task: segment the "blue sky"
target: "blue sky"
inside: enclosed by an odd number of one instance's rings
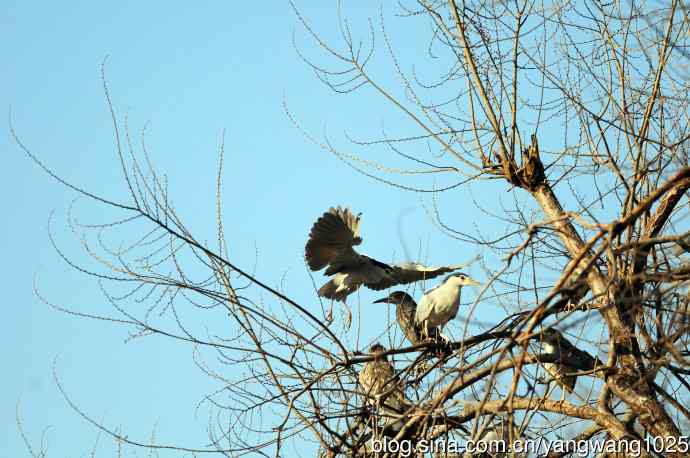
[[[286,1],[255,8],[250,2],[63,2],[5,1],[0,19],[5,38],[0,45],[4,63],[0,78],[0,102],[7,113],[11,105],[13,125],[24,143],[61,177],[96,193],[116,199],[127,197],[114,149],[112,128],[100,77],[100,65],[107,54],[106,73],[117,115],[127,114],[135,137],[148,121],[147,143],[159,170],[167,174],[175,207],[200,240],[214,239],[215,174],[221,134],[225,129],[224,207],[231,257],[239,266],[251,269],[257,256],[257,276],[271,285],[285,284],[286,291],[306,305],[315,302],[303,260],[304,244],[312,221],[331,205],[347,205],[363,213],[362,228],[367,253],[386,260],[404,257],[403,240],[415,257],[420,245],[431,264],[464,262],[476,254],[474,247],[446,236],[431,224],[422,204],[432,203],[428,197],[386,186],[360,175],[309,141],[290,121],[283,107],[284,99],[305,130],[319,138],[326,134],[348,151],[387,161],[391,153],[382,148],[359,148],[346,142],[343,132],[362,137],[388,132],[403,133],[410,124],[368,88],[351,97],[335,95],[320,83],[292,47],[293,30],[302,49],[319,61],[324,55],[304,33]],[[67,224],[67,210],[77,195],[54,181],[28,160],[11,138],[6,122],[0,140],[4,162],[1,174],[2,238],[5,326],[1,336],[5,369],[0,397],[0,456],[28,456],[15,425],[15,406],[20,398],[24,430],[37,448],[44,430],[50,456],[87,456],[98,432],[69,408],[53,382],[53,361],[64,387],[81,409],[113,428],[121,427],[133,440],[147,441],[154,429],[159,442],[198,447],[207,443],[207,417],[195,410],[197,403],[217,386],[194,366],[190,347],[156,337],[128,340],[128,329],[109,324],[81,320],[55,311],[39,300],[33,285],[51,302],[89,312],[111,312],[94,281],[69,268],[51,246],[48,235],[49,214],[54,211],[51,226],[57,243],[68,256],[89,263]],[[450,224],[472,233],[478,216],[469,199],[494,201],[505,196],[465,187],[437,198]],[[337,37],[336,9],[328,2],[298,2],[304,14],[327,39]],[[387,28],[398,49],[422,53],[427,30],[399,19]],[[366,309],[365,335],[376,335],[387,316],[384,308]],[[101,221],[103,209],[80,200],[74,206],[80,221]],[[393,87],[385,54],[371,68]],[[375,4],[366,12],[350,6],[347,12],[358,18],[379,14]],[[496,322],[500,311],[489,307],[478,318]],[[112,441],[101,437],[101,456],[111,456]],[[362,305],[378,295],[362,291]],[[401,239],[397,230],[400,220],[406,225]]]

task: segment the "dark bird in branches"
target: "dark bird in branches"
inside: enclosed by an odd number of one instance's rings
[[[547,362],[543,363],[543,367],[549,374],[562,388],[564,398],[566,391],[570,393],[574,392],[577,380],[577,376],[576,372],[583,371],[591,371],[604,365],[598,358],[593,357],[588,353],[578,348],[563,336],[561,332],[553,328],[543,329],[541,336],[536,337],[541,339],[541,354],[553,357],[554,362]]]

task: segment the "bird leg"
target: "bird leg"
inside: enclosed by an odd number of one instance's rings
[[[550,377],[548,377],[548,378],[540,376],[536,378],[536,383],[541,384],[546,386],[545,391],[543,397],[543,399],[549,399],[551,395],[557,384],[554,384],[554,379]]]
[[[566,391],[565,387],[561,386],[561,396],[560,403],[562,404],[565,402],[567,394],[567,389]]]
[[[544,395],[544,399],[549,399],[551,395],[557,384],[554,384],[552,379],[549,380],[545,382],[546,386],[546,390]]]
[[[352,313],[349,307],[345,301],[344,300],[342,304],[343,314],[344,318],[343,319],[344,323],[343,324],[345,330],[349,330],[351,326],[352,322]]]
[[[547,383],[547,393],[545,394],[545,398],[549,398],[553,391],[556,387],[560,387],[561,393],[559,403],[563,404],[566,400],[567,394],[568,393],[565,387],[558,383],[556,379],[551,378]]]
[[[435,338],[440,340],[443,346],[443,347],[439,348],[437,352],[439,358],[447,357],[452,351],[450,346],[451,340],[448,336],[444,335],[440,330],[437,330]]]
[[[330,324],[333,320],[333,314],[334,302],[335,301],[331,300],[329,309],[328,310],[324,318],[325,318],[326,323]]]
[[[428,326],[426,321],[425,320],[422,324],[421,328],[421,332],[423,340],[426,341],[430,339]]]

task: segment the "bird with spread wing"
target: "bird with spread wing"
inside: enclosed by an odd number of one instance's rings
[[[395,285],[405,284],[433,278],[456,270],[464,266],[458,265],[431,267],[412,262],[390,265],[355,251],[353,247],[360,244],[362,239],[359,233],[360,214],[356,215],[348,208],[332,207],[316,221],[311,229],[305,249],[305,255],[308,266],[313,272],[326,268],[325,275],[334,277],[319,289],[318,294],[323,297],[344,302],[348,295],[358,290],[362,285],[374,290],[382,290]]]

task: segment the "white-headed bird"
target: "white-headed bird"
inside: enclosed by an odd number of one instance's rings
[[[344,301],[348,295],[354,292],[362,285],[374,290],[382,290],[398,284],[405,284],[432,278],[459,269],[460,265],[436,267],[428,267],[421,264],[410,262],[394,265],[384,263],[365,255],[358,253],[352,248],[363,241],[359,234],[360,214],[355,215],[348,208],[332,207],[317,220],[311,229],[305,249],[305,257],[309,267],[313,272],[327,267],[325,275],[334,277],[319,289],[318,294],[329,299]]]
[[[438,328],[439,334],[444,341],[450,340],[439,331],[457,315],[460,301],[461,290],[463,286],[477,285],[481,284],[463,273],[458,273],[447,276],[443,282],[434,288],[426,292],[420,301],[416,309],[415,318],[415,323],[421,327],[422,331],[425,336],[430,336],[433,329]]]

